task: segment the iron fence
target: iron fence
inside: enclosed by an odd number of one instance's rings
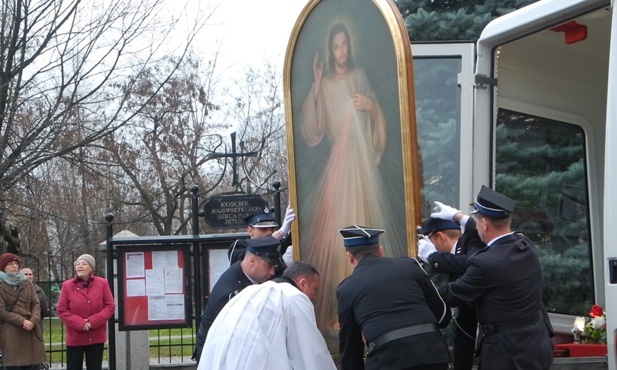
[[[72,263],[80,254],[72,253],[66,256],[53,256],[42,261],[41,257],[25,256],[20,256],[22,267],[28,267],[33,271],[35,283],[42,288],[48,300],[50,316],[43,318],[42,323],[47,361],[47,365],[53,369],[66,367],[65,326],[55,313],[61,285],[64,281],[73,277]],[[192,321],[193,325],[189,328],[175,329],[154,329],[148,331],[150,363],[155,364],[184,363],[190,364],[195,362],[191,359],[195,341],[196,332],[195,328],[196,318],[193,314]],[[102,260],[103,255],[93,253],[97,261],[98,269],[104,268],[104,264],[98,262]],[[108,357],[106,344],[105,349],[105,361]],[[53,261],[70,262],[57,264]],[[97,275],[105,275],[101,273]]]

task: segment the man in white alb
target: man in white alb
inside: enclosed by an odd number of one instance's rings
[[[279,370],[302,369],[336,370],[335,366],[322,335],[317,329],[312,301],[315,297],[319,281],[319,273],[309,264],[299,260],[287,267],[281,278],[245,288],[224,307],[212,324],[198,366],[198,370],[214,369],[223,370]]]

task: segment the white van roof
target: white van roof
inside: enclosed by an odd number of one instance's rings
[[[515,40],[538,31],[555,26],[564,22],[564,19],[571,19],[579,16],[611,5],[611,0],[541,0],[491,21],[484,29],[477,43],[477,58],[476,75],[491,76],[492,60],[490,56],[494,48],[505,43]]]

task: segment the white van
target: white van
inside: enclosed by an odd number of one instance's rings
[[[556,332],[555,343],[571,342],[575,316],[586,316],[592,304],[604,306],[607,318],[608,356],[555,359],[557,368],[617,369],[615,338],[617,327],[617,232],[617,183],[617,34],[611,38],[613,30],[617,30],[617,15],[610,0],[542,0],[492,21],[484,30],[477,43],[412,44],[417,119],[424,201],[444,200],[465,210],[482,184],[490,185],[517,200],[515,227],[530,236],[537,244],[543,267],[546,305]]]

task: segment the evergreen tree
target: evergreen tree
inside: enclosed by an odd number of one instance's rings
[[[544,298],[549,311],[576,315],[586,311],[593,302],[593,283],[590,277],[591,264],[589,251],[590,239],[585,161],[585,138],[583,130],[578,126],[501,109],[498,115],[496,158],[496,189],[516,200],[516,208],[513,219],[513,226],[531,239],[537,247],[543,270],[545,287]]]
[[[493,19],[536,1],[537,0],[398,0],[396,3],[404,19],[411,41],[441,41],[464,40],[476,41],[484,27]]]
[[[429,217],[433,207],[433,201],[438,200],[448,204],[458,205],[459,166],[458,161],[460,157],[458,109],[457,77],[461,67],[460,61],[453,58],[437,63],[430,59],[419,59],[414,61],[414,71],[415,95],[418,141],[420,152],[421,180],[422,218]]]

